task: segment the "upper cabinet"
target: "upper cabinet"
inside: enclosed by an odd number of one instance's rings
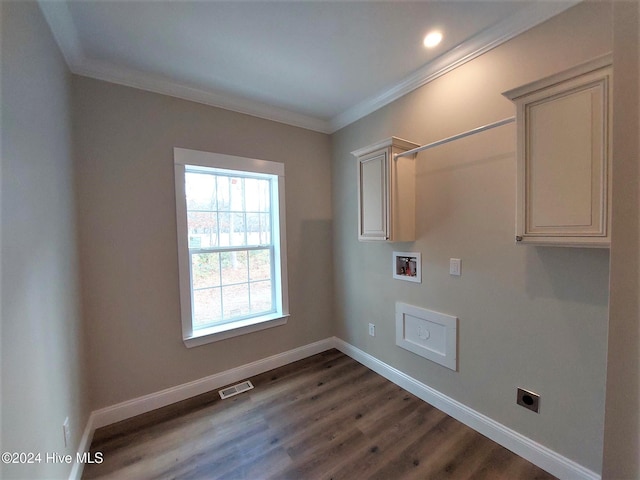
[[[420,146],[419,145],[394,137],[388,139],[352,152],[357,159],[358,167],[358,240],[365,241],[409,242],[415,240],[415,156],[393,158],[397,154]]]
[[[517,200],[516,241],[523,243],[565,246],[608,247],[610,243],[611,171],[611,106],[612,84],[611,57],[608,55],[558,74],[503,93],[517,105]]]

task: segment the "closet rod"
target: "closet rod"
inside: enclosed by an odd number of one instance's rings
[[[394,158],[411,155],[428,149],[434,147],[478,133],[510,123],[515,122],[515,117],[510,117],[502,120],[485,125],[447,138],[421,146],[395,155]]]

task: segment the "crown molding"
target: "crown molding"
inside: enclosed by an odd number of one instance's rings
[[[344,111],[330,120],[331,133],[336,131],[385,106],[403,96],[485,53],[577,4],[583,0],[569,0],[565,2],[538,2],[472,37],[453,49],[428,63],[398,83],[383,91]]]
[[[209,89],[196,88],[156,75],[98,60],[89,59],[84,55],[75,24],[66,0],[55,1],[47,0],[38,0],[38,4],[46,20],[71,72],[75,74],[178,98],[220,108],[322,133],[331,133],[328,121],[277,107],[261,102]]]
[[[174,97],[224,109],[322,133],[330,133],[330,126],[328,121],[305,115],[257,101],[236,96],[210,89],[202,89],[189,86],[163,77],[159,75],[146,73],[133,69],[112,64],[107,62],[85,59],[82,64],[70,69],[74,74]]]
[[[71,71],[75,74],[162,94],[323,133],[330,134],[354,122],[494,48],[577,4],[583,0],[551,1],[537,2],[471,38],[427,64],[396,84],[333,117],[329,121],[295,112],[261,102],[211,89],[196,88],[161,76],[101,61],[86,58],[82,49],[74,22],[65,0],[58,1],[38,0],[38,4]]]

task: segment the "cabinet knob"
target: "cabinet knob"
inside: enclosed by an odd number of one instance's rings
[[[516,242],[520,242],[524,239],[523,238],[522,236],[517,236],[515,237],[516,241]]]

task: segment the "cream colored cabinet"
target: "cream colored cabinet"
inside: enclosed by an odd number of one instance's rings
[[[418,147],[419,145],[394,137],[351,152],[358,159],[358,239],[362,241],[375,241],[406,242],[415,241],[415,155],[395,158],[396,154]]]
[[[566,246],[608,247],[610,243],[611,94],[612,88],[611,56],[606,56],[558,74],[504,93],[517,106],[517,200],[516,241],[523,243]]]

